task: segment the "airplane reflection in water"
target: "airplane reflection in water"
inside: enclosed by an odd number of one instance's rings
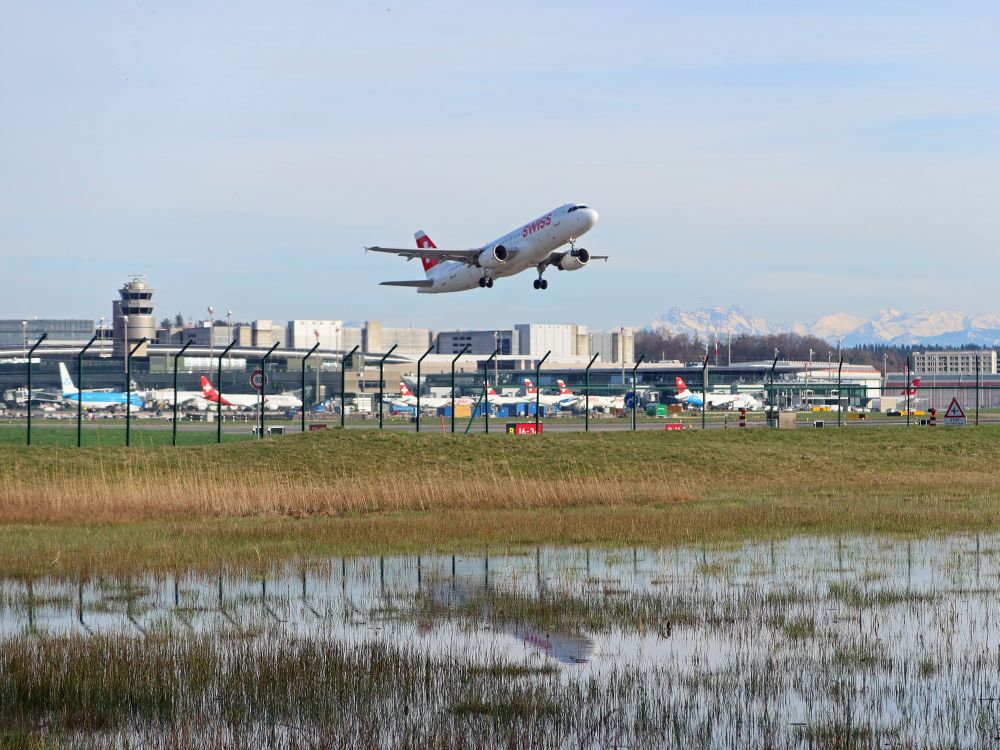
[[[565,664],[584,664],[589,662],[600,652],[597,644],[592,638],[580,633],[561,632],[537,627],[516,618],[509,618],[497,627],[497,631],[511,636],[545,655]],[[479,577],[460,577],[429,581],[424,592],[435,609],[447,610],[464,609],[481,597],[484,603],[483,608],[487,609],[498,592]],[[421,622],[421,631],[426,632],[433,630],[433,619]]]

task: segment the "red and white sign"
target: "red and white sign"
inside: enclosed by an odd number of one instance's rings
[[[522,435],[542,434],[544,425],[539,423],[536,431],[536,425],[533,423],[508,423],[507,430],[509,434]]]
[[[948,408],[943,417],[943,423],[946,425],[961,426],[966,425],[967,422],[965,413],[960,404],[958,403],[957,398],[953,398]]]
[[[670,431],[676,431],[683,430],[684,425],[679,423],[665,423],[665,430]]]
[[[249,380],[251,387],[257,390],[263,389],[267,382],[267,377],[263,370],[257,368],[250,376]]]

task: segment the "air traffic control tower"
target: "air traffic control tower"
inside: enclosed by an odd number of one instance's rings
[[[134,275],[119,291],[120,299],[113,301],[113,352],[115,357],[124,357],[143,337],[147,341],[135,352],[135,356],[146,356],[148,343],[155,339],[156,325],[153,313],[152,295],[154,290],[147,285],[143,277]]]

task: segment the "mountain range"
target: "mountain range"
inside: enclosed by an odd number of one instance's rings
[[[672,309],[650,323],[651,329],[696,336],[705,341],[718,337],[743,334],[763,335],[786,332],[815,336],[834,343],[840,340],[844,346],[867,344],[959,346],[969,344],[1000,347],[1000,315],[990,314],[971,315],[958,311],[927,311],[908,313],[893,309],[882,310],[873,319],[842,312],[825,315],[810,323],[773,324],[758,316],[751,316],[740,307],[720,307],[693,310]]]

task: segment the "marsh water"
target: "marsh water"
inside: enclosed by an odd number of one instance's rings
[[[0,695],[8,705],[2,718],[73,746],[170,746],[179,729],[193,746],[335,747],[356,742],[372,746],[434,746],[735,747],[1000,747],[1000,538],[966,536],[914,540],[875,537],[803,538],[720,547],[530,549],[516,554],[331,559],[275,565],[268,575],[200,574],[76,580],[0,581]]]

